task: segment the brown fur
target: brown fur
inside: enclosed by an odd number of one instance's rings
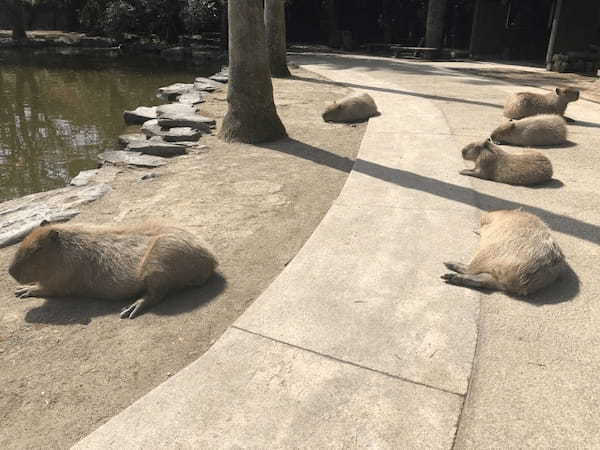
[[[448,283],[464,286],[500,290],[519,295],[528,295],[553,283],[566,267],[564,255],[545,224],[536,216],[520,210],[501,210],[484,214],[481,219],[481,238],[478,250],[469,265],[449,262],[445,263],[446,267],[457,273],[447,273],[441,277]]]
[[[201,285],[211,276],[218,264],[215,258],[203,242],[190,233],[180,228],[150,223],[130,226],[97,226],[84,224],[40,226],[32,231],[21,244],[10,265],[9,272],[19,283],[35,283],[20,288],[15,292],[19,297],[40,296],[83,296],[106,299],[125,299],[142,297],[122,312],[121,317],[133,318],[144,309],[163,300],[168,293],[185,287]]]
[[[372,97],[366,93],[358,95],[352,95],[330,104],[322,115],[323,120],[330,122],[354,122],[363,121],[379,114],[377,107]]]
[[[504,114],[507,118],[518,119],[539,114],[553,114],[564,115],[568,103],[579,99],[579,90],[572,88],[556,88],[555,92],[547,94],[539,94],[527,92],[523,92],[514,94],[509,97],[504,107]]]
[[[561,116],[554,114],[543,114],[529,117],[518,120],[513,120],[506,122],[498,127],[491,135],[492,140],[496,143],[503,144],[509,144],[521,146],[544,146],[557,145],[565,143],[567,138],[567,128],[565,120]]]
[[[550,160],[539,152],[530,150],[521,152],[509,153],[504,151],[489,141],[478,143],[471,143],[462,150],[463,159],[475,162],[475,168],[462,170],[461,174],[512,185],[534,185],[548,181],[552,178],[553,170]]]

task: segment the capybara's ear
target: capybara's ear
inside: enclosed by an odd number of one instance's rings
[[[51,223],[47,220],[45,219],[41,221],[39,226],[42,227],[49,225]]]
[[[556,88],[555,91],[557,95],[560,95],[561,94],[561,90],[560,88]]]
[[[48,234],[49,239],[56,242],[60,240],[60,234],[58,230],[50,230]]]

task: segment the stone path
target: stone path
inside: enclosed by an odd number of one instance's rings
[[[343,55],[295,55],[296,62],[332,80],[371,94],[383,115],[370,121],[356,162],[332,158],[322,159],[340,170],[351,171],[340,196],[307,243],[279,277],[206,354],[74,446],[81,449],[134,448],[290,448],[355,447],[412,448],[567,447],[600,445],[598,403],[600,392],[595,374],[600,364],[598,283],[594,265],[600,255],[600,199],[597,195],[599,105],[581,101],[569,107],[569,115],[579,122],[570,128],[573,147],[542,150],[552,161],[558,183],[539,189],[512,187],[458,175],[463,166],[460,149],[469,142],[487,137],[501,119],[501,107],[507,95],[523,88],[452,72],[452,63],[428,63]],[[562,282],[527,301],[445,285],[439,278],[444,260],[469,260],[477,244],[476,228],[482,211],[521,207],[543,217],[554,231],[573,269]]]

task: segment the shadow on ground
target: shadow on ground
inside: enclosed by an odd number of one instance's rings
[[[119,318],[118,314],[124,307],[130,304],[133,300],[119,301],[114,301],[76,297],[46,298],[44,304],[28,311],[25,316],[25,321],[31,323],[61,325],[84,324],[89,324],[93,318],[108,315],[115,315],[115,319]],[[170,295],[165,301],[153,307],[142,314],[153,314],[167,316],[171,316],[188,312],[198,308],[214,299],[225,290],[227,284],[225,278],[217,272],[207,283],[201,287],[187,289]]]
[[[521,208],[542,218],[553,230],[585,240],[600,245],[600,226],[582,221],[571,217],[555,213],[546,209],[504,199],[491,195],[479,192],[473,189],[453,184],[400,169],[392,168],[368,161],[359,159],[354,162],[350,159],[336,155],[326,150],[309,145],[293,139],[285,139],[270,144],[262,145],[263,148],[282,152],[339,170],[346,172],[354,171],[387,182],[406,188],[424,192],[453,201],[469,205],[484,211],[506,210]],[[558,180],[553,180],[546,186],[541,185],[538,189],[546,187],[554,188],[561,187],[562,183]],[[284,142],[292,141],[292,145],[284,146]]]

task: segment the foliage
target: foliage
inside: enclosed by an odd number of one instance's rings
[[[222,12],[222,5],[220,1],[214,0],[187,0],[181,14],[187,32],[193,34],[201,31],[218,29]]]

